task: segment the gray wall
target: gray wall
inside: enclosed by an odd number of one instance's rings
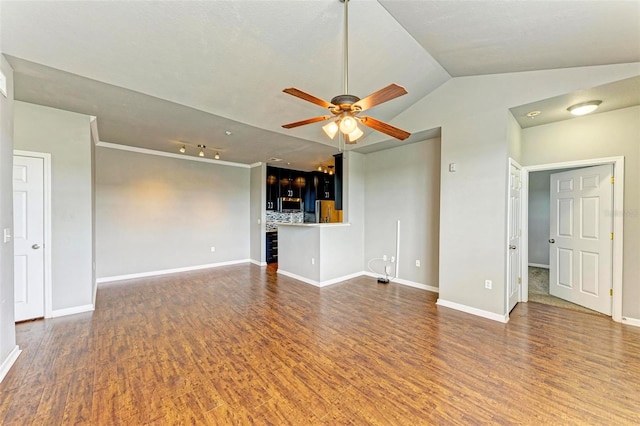
[[[508,108],[638,75],[638,63],[607,66],[576,68],[454,78],[441,86],[394,119],[394,125],[415,132],[431,129],[441,128],[441,168],[439,297],[443,300],[501,316],[507,315],[506,292],[506,252],[508,157],[518,152],[517,141],[512,141],[513,133]],[[452,162],[458,163],[458,172],[452,173],[447,172],[447,165]],[[493,279],[493,290],[484,289],[484,279]]]
[[[622,316],[640,319],[640,287],[638,279],[640,273],[640,106],[582,117],[543,126],[537,126],[523,130],[523,158],[526,165],[532,165],[619,156],[625,156],[624,197],[624,212],[618,212],[624,216],[623,298]]]
[[[440,139],[432,139],[369,154],[365,158],[365,271],[369,261],[384,255],[395,256],[396,248],[396,222],[400,219],[400,244],[399,277],[415,283],[438,287],[438,270],[440,190]],[[372,260],[371,267],[377,273],[384,273],[384,264],[391,265],[391,274],[395,274],[395,265],[378,260]],[[415,260],[420,260],[422,266],[416,267]]]
[[[0,95],[0,238],[4,229],[13,229],[13,184],[12,180],[13,172],[13,120],[14,116],[13,85],[13,70],[3,55],[0,55],[0,67],[7,80],[7,97]],[[14,319],[14,270],[13,241],[5,243],[0,239],[0,366],[4,363],[10,353],[16,346]]]
[[[250,177],[250,237],[251,241],[250,246],[250,257],[252,262],[260,264],[265,263],[266,249],[266,240],[264,220],[265,220],[266,192],[266,163],[262,163],[251,168]]]
[[[250,218],[250,169],[118,150],[98,146],[96,150],[96,224],[97,278],[101,278],[236,261],[247,261],[250,256],[249,222]],[[215,252],[209,250],[213,245]]]
[[[550,176],[553,171],[541,171],[529,173],[528,214],[528,228],[529,240],[528,244],[529,258],[529,264],[545,265],[549,266],[549,243],[548,243],[550,227]]]
[[[16,101],[15,106],[14,135],[15,149],[30,151],[50,153],[52,161],[52,203],[51,210],[52,242],[51,246],[52,262],[52,307],[54,311],[64,309],[92,305],[92,226],[92,188],[90,118],[89,116]]]

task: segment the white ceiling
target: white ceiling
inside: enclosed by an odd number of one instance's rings
[[[0,4],[1,46],[14,68],[16,99],[97,116],[101,141],[175,152],[182,142],[205,145],[219,150],[224,160],[249,164],[278,156],[292,168],[312,169],[336,152],[335,142],[327,139],[318,123],[286,131],[280,125],[324,114],[322,108],[282,93],[285,87],[295,87],[327,100],[343,92],[342,69],[343,4],[338,0],[129,2],[125,1],[36,2],[3,0]],[[372,109],[370,115],[393,124],[393,118],[454,76],[633,62],[640,62],[640,1],[473,1],[351,0],[349,7],[349,92],[361,98],[393,82],[404,86],[410,93]],[[390,146],[393,142],[375,135],[361,140],[355,149],[367,151]],[[413,128],[409,143],[432,133],[434,129]]]

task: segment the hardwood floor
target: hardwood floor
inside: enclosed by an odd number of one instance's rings
[[[17,325],[17,339],[23,352],[0,386],[0,422],[4,425],[92,424],[97,425],[187,424],[400,425],[445,424],[582,424],[617,425],[640,424],[640,329],[615,323],[609,318],[537,304],[519,304],[505,325],[434,305],[437,294],[394,284],[380,285],[367,276],[319,289],[248,264],[183,274],[100,285],[95,312]]]

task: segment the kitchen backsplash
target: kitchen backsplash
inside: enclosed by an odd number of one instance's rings
[[[284,213],[273,211],[266,211],[266,220],[265,227],[267,232],[276,231],[278,223],[303,223],[304,219],[304,213],[301,212],[297,213]]]

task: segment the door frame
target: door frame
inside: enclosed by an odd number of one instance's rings
[[[44,265],[44,314],[45,318],[53,318],[52,297],[52,272],[51,265],[52,253],[51,242],[52,240],[51,227],[51,153],[46,153],[18,150],[14,150],[12,155],[17,156],[39,158],[43,160],[44,193],[43,197],[44,221],[43,249]]]
[[[520,298],[523,302],[528,301],[528,248],[529,186],[529,173],[538,171],[585,167],[601,165],[613,165],[613,175],[615,183],[613,190],[613,227],[614,237],[612,251],[612,280],[613,292],[612,319],[617,322],[622,322],[622,291],[623,269],[623,235],[624,189],[624,156],[610,157],[526,166],[522,167],[522,191],[521,195],[522,205],[522,249],[521,253],[522,259],[522,282]]]

